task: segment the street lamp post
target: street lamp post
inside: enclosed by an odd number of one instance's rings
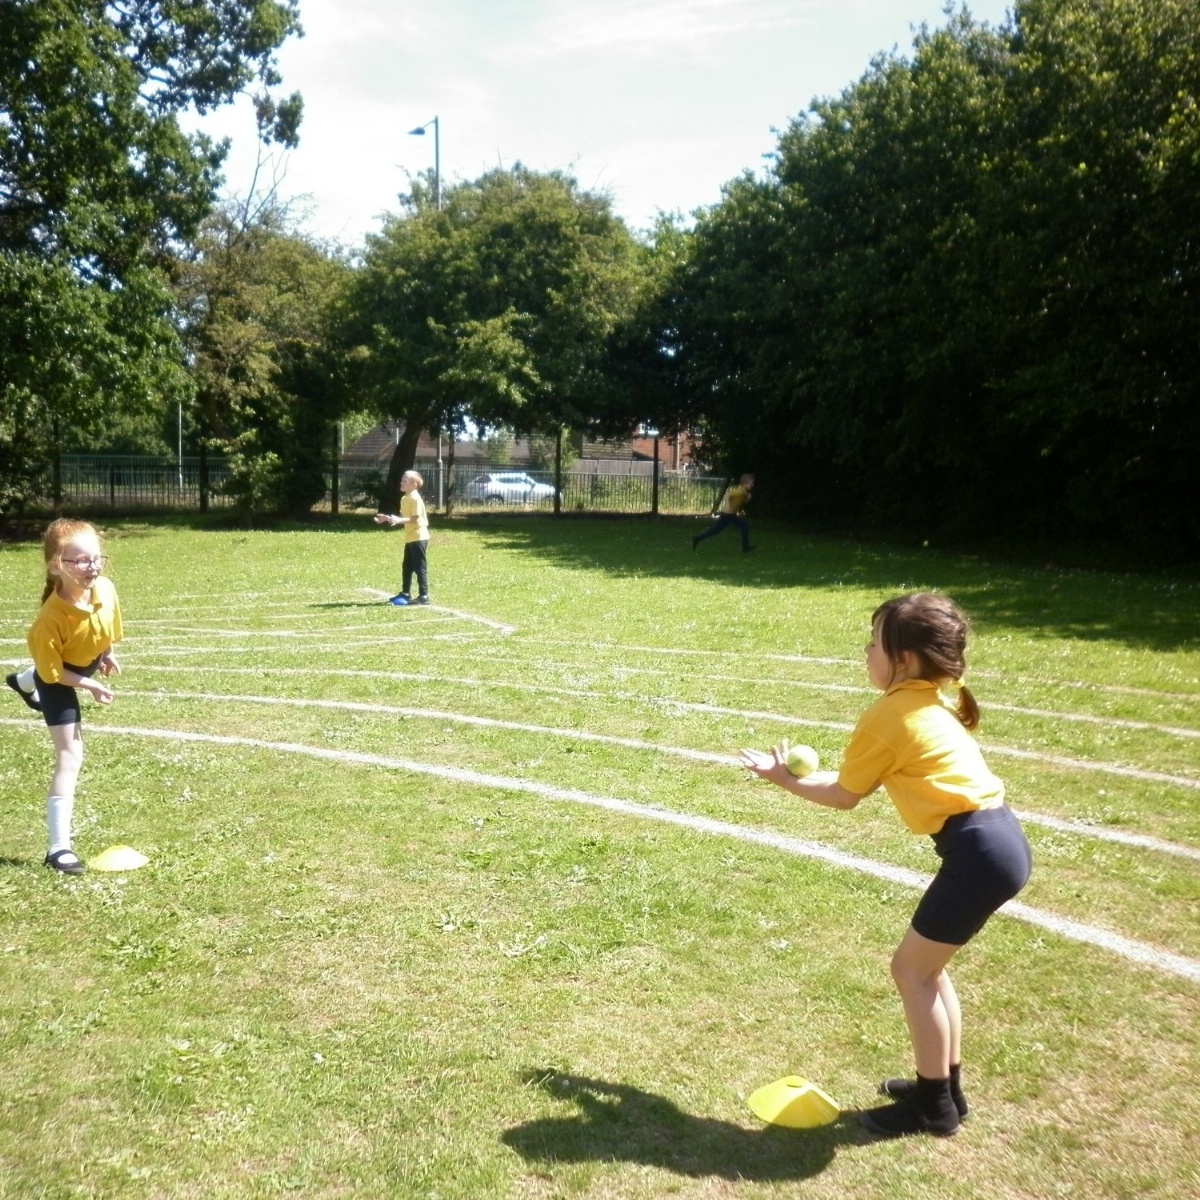
[[[421,126],[410,130],[409,134],[415,136],[424,136],[429,126],[433,127],[435,150],[434,177],[434,193],[435,209],[440,210],[441,206],[440,165],[440,142],[439,119],[436,115],[432,120]]]
[[[434,196],[435,210],[440,211],[441,205],[440,160],[440,134],[439,119],[436,115],[432,120],[421,126],[410,130],[409,134],[415,136],[424,136],[429,126],[433,126],[434,136]],[[437,443],[438,502],[439,510],[444,508],[444,477],[442,459],[442,432],[439,427]]]

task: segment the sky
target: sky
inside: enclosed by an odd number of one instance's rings
[[[378,228],[414,175],[435,168],[434,128],[416,137],[408,132],[436,118],[442,187],[518,162],[538,171],[565,170],[586,190],[609,194],[615,210],[635,231],[650,228],[659,212],[687,214],[720,201],[722,185],[747,171],[761,174],[783,128],[816,98],[837,95],[865,74],[875,54],[895,49],[909,54],[917,27],[944,25],[944,0],[300,0],[304,38],[287,40],[279,55],[283,95],[300,90],[306,107],[297,150],[274,153],[261,178],[279,178],[279,197],[290,200],[304,230],[353,247]],[[206,119],[201,129],[234,142],[226,167],[227,191],[244,196],[253,181],[257,150],[251,107],[244,101]],[[1009,10],[1009,0],[973,0],[968,6],[975,20],[999,25]]]

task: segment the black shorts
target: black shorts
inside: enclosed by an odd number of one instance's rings
[[[46,726],[59,726],[75,724],[81,722],[81,707],[76,688],[62,683],[48,683],[35,673],[36,686]],[[98,656],[88,667],[64,663],[64,668],[86,677],[91,677],[98,669],[102,656]]]
[[[1030,876],[1032,861],[1031,850],[1019,823],[1007,806],[954,815],[933,838],[935,848],[943,863],[915,910],[911,924],[918,934],[933,941],[960,946],[969,941],[999,907],[1019,893]]]

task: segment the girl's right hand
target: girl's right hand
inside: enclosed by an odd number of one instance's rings
[[[90,679],[80,685],[85,687],[89,690],[96,701],[101,704],[108,704],[112,702],[114,698],[114,692],[104,684],[94,679]]]
[[[758,777],[783,785],[789,773],[783,759],[780,746],[768,753],[750,749],[741,749],[740,754],[742,764]]]

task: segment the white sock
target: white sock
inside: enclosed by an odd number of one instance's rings
[[[49,839],[49,853],[53,854],[60,850],[71,849],[71,826],[74,802],[74,796],[49,796],[47,800],[47,820]]]
[[[30,666],[24,671],[17,673],[16,678],[17,683],[21,690],[36,699],[37,695],[35,678],[36,674],[34,666]]]

